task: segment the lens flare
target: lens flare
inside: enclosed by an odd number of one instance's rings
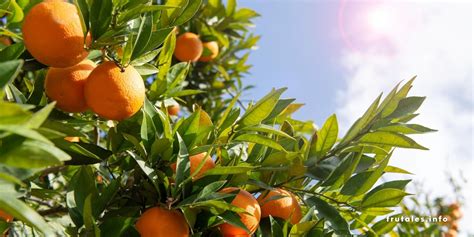
[[[377,33],[386,33],[393,27],[394,23],[394,19],[392,13],[389,8],[381,6],[379,6],[368,10],[367,15],[367,21],[369,25],[370,29]]]

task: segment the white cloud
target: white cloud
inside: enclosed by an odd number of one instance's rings
[[[360,47],[358,50],[346,49],[343,58],[343,63],[346,69],[346,87],[339,92],[340,109],[338,113],[345,128],[365,110],[367,105],[382,91],[388,92],[398,81],[408,79],[415,75],[419,75],[410,94],[428,96],[420,111],[421,115],[413,121],[439,130],[440,132],[413,137],[420,143],[430,148],[430,151],[398,150],[392,160],[392,164],[405,168],[416,174],[415,179],[425,182],[425,187],[434,194],[453,199],[452,190],[447,183],[446,170],[455,176],[462,170],[470,183],[465,189],[465,194],[468,198],[466,202],[468,206],[461,224],[461,229],[474,231],[473,218],[473,147],[473,87],[472,30],[473,6],[471,2],[452,2],[454,1],[417,3],[406,1],[392,1],[385,4],[391,9],[397,20],[390,30],[383,30],[383,40],[374,40],[373,34],[378,32],[351,32],[352,39],[358,42]],[[351,26],[358,23],[350,22]]]

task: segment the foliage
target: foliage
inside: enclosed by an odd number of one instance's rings
[[[139,236],[133,225],[144,210],[157,204],[182,210],[194,236],[219,236],[216,226],[225,221],[243,227],[237,215],[240,210],[229,204],[234,196],[217,192],[224,187],[239,186],[256,195],[275,187],[283,188],[299,196],[304,214],[300,223],[294,225],[277,218],[263,218],[256,236],[347,236],[353,233],[363,233],[372,236],[389,232],[393,225],[378,220],[394,213],[401,200],[410,194],[404,191],[409,180],[381,181],[384,173],[408,173],[402,169],[388,165],[395,148],[427,149],[413,140],[410,135],[435,131],[411,122],[425,97],[407,96],[414,79],[394,88],[383,100],[381,94],[344,135],[340,135],[336,114],[330,116],[319,130],[312,123],[299,121],[290,116],[302,105],[281,97],[286,88],[274,89],[255,103],[243,105],[238,96],[250,87],[244,86],[242,79],[251,66],[246,63],[250,49],[254,48],[259,38],[248,32],[253,20],[258,14],[251,9],[237,8],[235,0],[223,4],[220,0],[169,0],[159,5],[147,0],[74,0],[82,16],[84,34],[90,33],[93,40],[89,48],[89,58],[95,61],[112,60],[122,67],[134,65],[146,81],[147,98],[141,111],[131,118],[120,122],[102,120],[92,113],[66,114],[54,108],[54,102],[49,102],[42,89],[47,68],[33,59],[23,46],[20,30],[23,17],[37,1],[8,0],[0,5],[6,20],[1,27],[1,34],[10,37],[15,43],[0,50],[0,83],[3,100],[0,105],[0,209],[14,216],[17,221],[11,223],[1,222],[0,227],[18,235],[29,236],[40,233],[46,236]],[[219,57],[211,63],[197,63],[177,62],[173,57],[177,32],[198,32],[203,41],[217,40],[221,48]],[[193,181],[196,172],[190,173],[189,156],[203,152],[210,154],[218,165]],[[166,107],[177,102],[188,108],[181,117],[169,116]],[[80,137],[80,142],[65,142],[64,137]],[[169,167],[173,163],[177,164],[176,173]]]

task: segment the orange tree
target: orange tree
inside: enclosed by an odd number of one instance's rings
[[[239,94],[250,88],[241,82],[250,67],[245,61],[259,39],[248,31],[257,13],[249,8],[238,8],[234,0],[223,3],[219,0],[171,0],[165,1],[133,0],[82,0],[68,1],[6,0],[0,4],[2,42],[0,54],[0,186],[0,231],[15,236],[234,236],[321,236],[363,234],[372,236],[389,232],[394,223],[384,223],[382,218],[392,214],[403,198],[409,194],[404,191],[409,180],[381,181],[384,173],[406,173],[403,169],[388,165],[395,148],[426,149],[407,135],[434,131],[411,122],[425,97],[408,96],[413,80],[397,86],[384,98],[378,97],[344,135],[339,135],[337,116],[332,114],[318,130],[312,123],[292,119],[292,113],[302,106],[293,99],[282,98],[285,88],[273,89],[264,97],[245,106],[239,99]]]

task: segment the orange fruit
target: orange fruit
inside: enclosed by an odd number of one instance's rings
[[[5,36],[0,36],[0,45],[9,46],[12,44],[12,40],[9,37]]]
[[[179,104],[175,104],[175,105],[168,106],[167,109],[169,115],[173,116],[177,116],[180,110],[180,108]]]
[[[241,208],[246,211],[239,214],[241,222],[245,225],[250,232],[249,233],[244,229],[237,227],[227,223],[221,224],[219,227],[221,233],[224,237],[247,236],[251,236],[258,228],[261,216],[261,210],[259,205],[256,199],[248,192],[244,190],[233,187],[225,188],[220,191],[222,193],[230,193],[239,190],[238,194],[236,195],[231,204],[237,207]]]
[[[194,181],[194,179],[198,179],[204,175],[205,172],[215,167],[215,164],[211,157],[205,152],[204,152],[189,157],[190,165],[190,174],[192,174],[196,171],[203,159],[205,159],[204,163],[202,167],[199,171],[193,178]],[[171,166],[174,172],[176,171],[176,163],[171,164]]]
[[[203,51],[203,46],[201,41],[199,38],[199,36],[193,33],[189,32],[188,32],[181,35],[177,38],[176,43],[174,54],[176,58],[180,61],[184,61],[185,62],[190,61],[194,62],[198,60],[200,57]]]
[[[103,177],[101,175],[97,175],[96,178],[96,182],[99,184],[103,184]]]
[[[457,237],[458,234],[456,230],[450,229],[449,228],[448,232],[444,233],[444,237]]]
[[[80,140],[80,138],[78,137],[66,137],[63,139],[69,142],[79,142]]]
[[[459,203],[455,202],[455,203],[450,204],[448,208],[450,209],[448,210],[459,210],[460,208],[460,207]]]
[[[450,228],[451,229],[458,231],[459,229],[459,225],[457,221],[455,221],[451,223]]]
[[[112,120],[123,120],[132,116],[140,110],[144,102],[145,96],[145,86],[141,75],[135,70],[133,66],[129,66],[122,71],[113,61],[106,61],[95,68],[91,73],[85,85],[85,97],[87,104],[95,113],[104,118]]]
[[[88,53],[84,46],[84,34],[81,25],[81,21],[75,5],[62,1],[45,1],[34,6],[29,12],[25,18],[22,28],[24,42],[27,49],[35,59],[44,64],[49,66],[62,68],[72,66],[80,62],[87,57]],[[91,41],[89,36],[86,41]]]
[[[51,67],[47,72],[44,86],[46,94],[50,99],[57,102],[56,107],[67,112],[85,112],[88,108],[84,96],[84,87],[88,77],[96,66],[96,64],[90,60],[87,59],[73,66],[65,68],[57,68]]]
[[[211,61],[217,57],[219,53],[219,47],[217,42],[215,41],[212,41],[208,42],[204,42],[203,45],[203,53],[199,59],[199,61],[203,62],[207,62]]]
[[[7,222],[11,222],[13,220],[13,216],[7,213],[6,213],[2,210],[0,210],[0,219],[2,219],[6,221]]]
[[[450,216],[454,219],[452,220],[457,220],[461,218],[462,218],[463,215],[461,210],[459,209],[454,209],[450,214]]]
[[[277,217],[281,218],[285,220],[290,220],[290,223],[294,225],[300,221],[302,217],[301,207],[299,205],[297,197],[292,193],[282,189],[279,188],[269,191],[267,195],[262,194],[257,199],[261,207],[262,217],[269,217],[267,216]]]
[[[189,237],[189,228],[187,223],[182,213],[176,210],[169,210],[164,208],[158,207],[154,207],[147,210],[141,215],[136,224],[136,228],[140,234],[141,237]]]

